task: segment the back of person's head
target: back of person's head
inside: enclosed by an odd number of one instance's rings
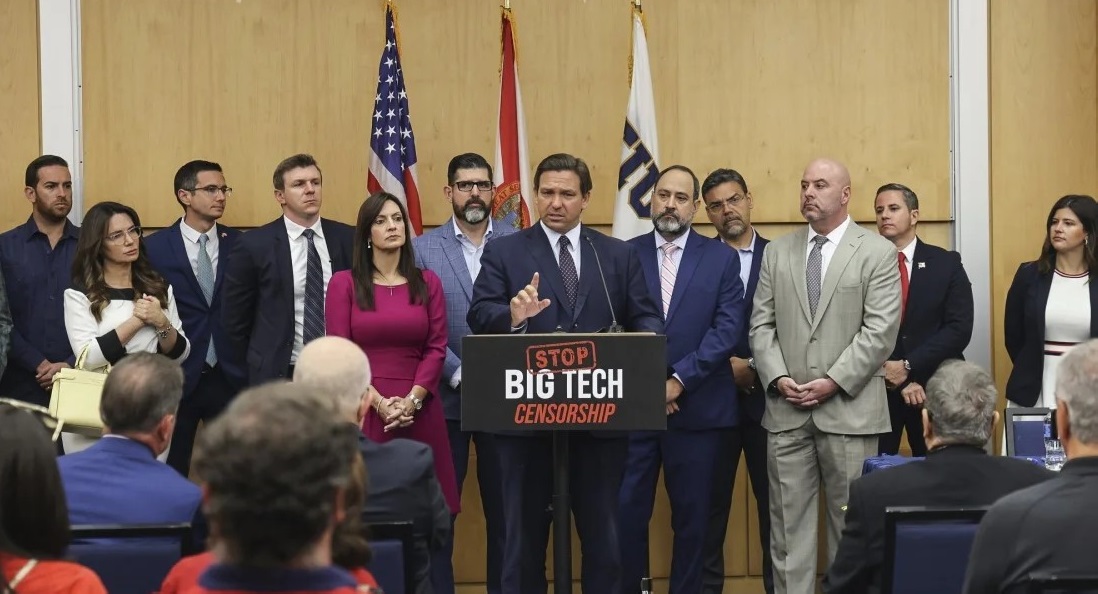
[[[1098,340],[1090,340],[1071,349],[1062,359],[1058,368],[1055,393],[1057,399],[1067,411],[1066,419],[1058,415],[1060,435],[1087,446],[1098,447]],[[1070,458],[1073,452],[1068,448],[1067,452]]]
[[[996,416],[995,408],[997,393],[992,376],[981,367],[973,363],[954,359],[943,362],[928,382],[925,390],[926,398],[924,406],[935,436],[944,444],[964,444],[982,447],[990,437]]]
[[[371,372],[368,358],[360,347],[351,341],[341,337],[325,336],[312,341],[303,348],[297,360],[294,371],[294,382],[307,384],[321,395],[330,398],[341,415],[348,420],[355,421],[360,420],[364,398],[371,381]]]
[[[29,413],[7,404],[0,404],[0,553],[38,559],[62,557],[69,542],[69,523],[67,506],[56,460],[55,446],[42,422]]]
[[[100,406],[100,415],[110,433],[122,435],[148,434],[157,430],[167,417],[175,415],[182,397],[184,377],[179,364],[159,354],[142,352],[125,356],[111,371],[104,384]]]
[[[341,510],[340,497],[349,484],[353,457],[358,456],[357,429],[337,414],[329,398],[324,398],[306,384],[273,383],[247,390],[236,397],[227,410],[204,431],[197,444],[193,468],[205,490],[204,511],[218,540],[223,562],[233,565],[265,568],[286,567],[323,545]]]

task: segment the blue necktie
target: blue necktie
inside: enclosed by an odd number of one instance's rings
[[[198,238],[197,280],[208,305],[212,305],[215,281],[215,275],[211,259],[207,250],[209,236],[204,233]],[[211,337],[205,359],[206,363],[211,367],[216,366],[217,360],[214,343]]]
[[[569,250],[570,242],[568,236],[562,235],[559,240],[559,267],[564,283],[568,302],[571,309],[575,308],[577,296],[579,279],[573,258]]]
[[[303,326],[303,343],[306,344],[315,339],[324,336],[325,332],[324,315],[324,304],[323,273],[319,254],[314,243],[315,232],[311,229],[306,229],[302,232],[307,242],[307,268],[305,286]]]

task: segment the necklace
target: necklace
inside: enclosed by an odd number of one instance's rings
[[[400,283],[395,283],[384,274],[379,271],[374,270],[375,277],[380,277],[383,282],[381,284],[389,289],[390,296],[394,296],[394,287]]]

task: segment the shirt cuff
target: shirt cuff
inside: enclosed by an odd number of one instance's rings
[[[456,390],[461,383],[462,379],[462,373],[460,365],[455,371],[451,377],[449,381],[450,387]]]
[[[120,341],[116,330],[112,330],[107,333],[96,338],[103,356],[112,365],[116,363],[120,360],[127,354],[125,348]]]
[[[526,320],[522,324],[516,327],[511,327],[510,330],[512,334],[519,333],[525,333],[528,323]]]

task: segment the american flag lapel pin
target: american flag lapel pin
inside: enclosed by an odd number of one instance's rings
[[[918,267],[919,269],[923,269],[926,267],[925,262],[918,262]]]

